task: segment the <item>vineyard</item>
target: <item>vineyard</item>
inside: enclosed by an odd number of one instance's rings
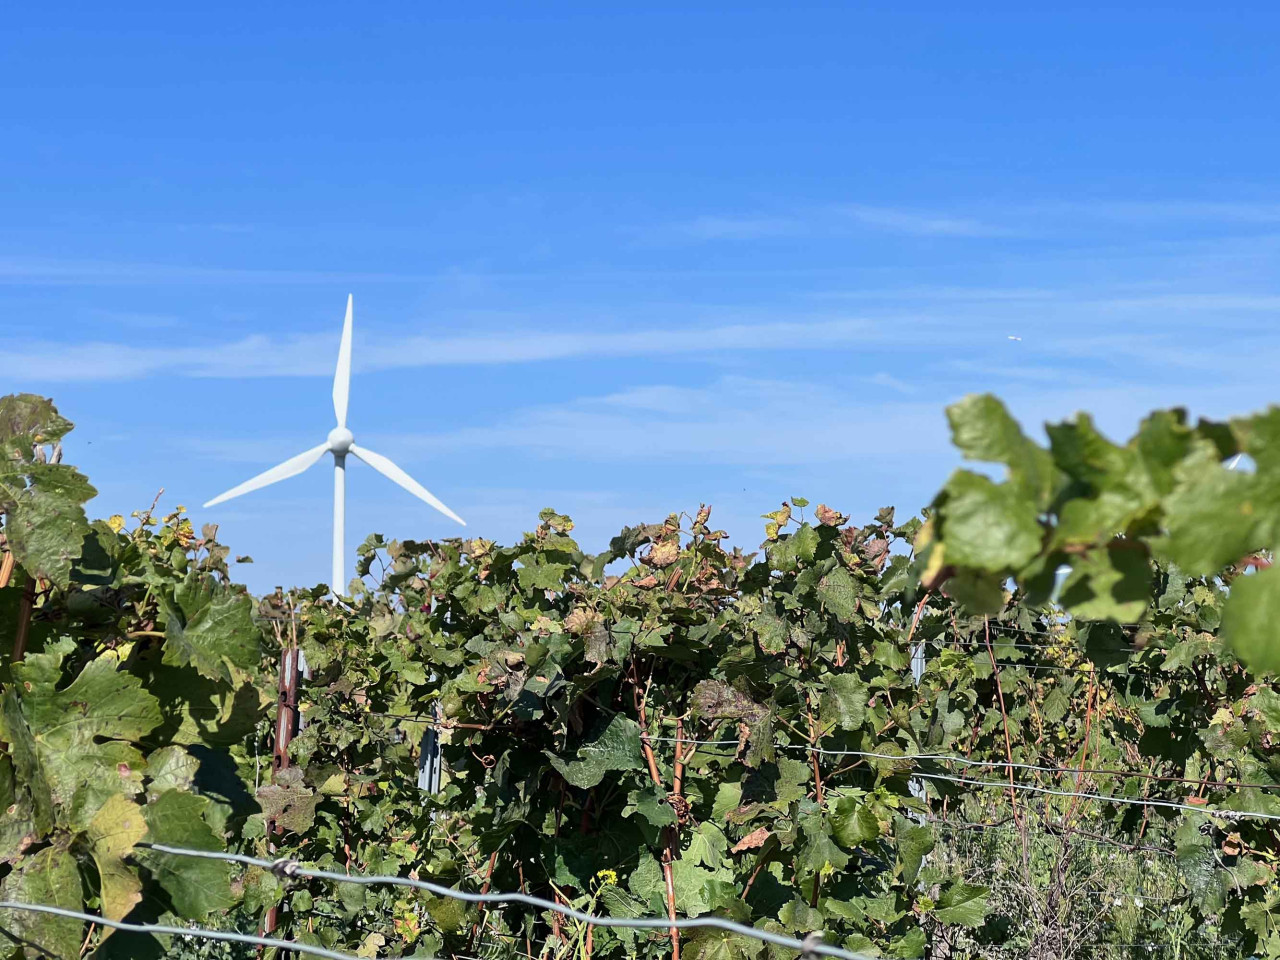
[[[1031,440],[993,396],[970,397],[947,410],[955,445],[982,470],[956,470],[919,519],[885,508],[865,524],[797,496],[765,516],[759,549],[732,547],[707,506],[623,530],[600,555],[581,550],[570,517],[547,508],[520,542],[366,540],[341,598],[321,586],[254,598],[231,581],[229,548],[180,509],[89,521],[83,508],[96,491],[60,454],[70,424],[43,398],[0,398],[0,510],[4,517],[0,594],[0,951],[15,957],[259,957],[261,937],[270,956],[748,960],[816,955],[907,958],[1280,958],[1280,690],[1280,574],[1270,561],[1280,533],[1280,409],[1225,422],[1190,423],[1182,410],[1154,412],[1123,446],[1102,437],[1086,415],[1047,427],[1048,447]]]

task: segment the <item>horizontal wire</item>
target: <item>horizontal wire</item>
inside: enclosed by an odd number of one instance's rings
[[[1250,818],[1280,821],[1280,815],[1249,811],[1232,811],[1157,800],[1078,792],[1057,791],[1028,784],[1020,784],[1003,781],[982,781],[914,769],[912,775],[967,784],[1018,789],[1071,798],[1090,799],[1142,806],[1159,806],[1218,816],[1228,819]],[[1011,767],[1043,772],[1069,772],[1077,775],[1081,772],[1074,768],[1050,768],[1014,762],[996,761],[983,761],[940,754],[901,755],[851,750],[833,750],[797,744],[774,744],[781,748],[832,756],[854,756],[866,758],[902,761],[928,760],[952,762],[986,768],[1004,768]],[[679,742],[686,745],[737,745],[740,741],[701,741],[664,737],[649,737],[651,741]],[[1277,785],[1245,785],[1272,788]]]
[[[719,917],[689,917],[672,919],[664,917],[629,918],[596,916],[568,906],[523,893],[503,892],[469,893],[426,881],[391,875],[362,875],[338,873],[310,868],[288,859],[273,861],[217,851],[196,850],[153,843],[141,843],[137,845],[162,853],[254,866],[291,876],[297,876],[362,885],[386,884],[409,887],[470,903],[517,903],[552,911],[592,926],[657,930],[715,928],[795,950],[804,955],[817,954],[851,960],[872,960],[865,954],[858,954],[818,941],[816,934],[803,941],[747,926]],[[343,960],[352,960],[341,955],[331,955]]]
[[[1261,783],[1223,781],[1161,775],[1142,771],[1040,765],[1022,762],[976,760],[947,754],[885,754],[867,751],[835,750],[802,744],[790,744],[774,742],[775,748],[813,753],[824,756],[853,756],[887,760],[951,762],[969,766],[996,769],[1012,768],[1041,773],[1104,776],[1124,779],[1133,778],[1168,783],[1185,783],[1228,789],[1280,790],[1280,783],[1265,784]],[[735,739],[707,740],[650,735],[647,739],[652,743],[663,742],[694,746],[739,746],[742,741]],[[412,721],[447,729],[464,729],[446,720],[440,720],[429,715],[405,715],[366,711],[364,715]]]
[[[24,911],[47,914],[99,925],[129,932],[172,935],[236,942],[312,955],[330,960],[358,960],[350,955],[303,943],[240,933],[232,931],[221,931],[156,924],[138,924],[108,919],[98,915],[88,914],[54,906],[13,901],[0,901],[0,909]]]
[[[1169,857],[1177,857],[1177,850],[1144,844],[1129,844],[1122,841],[1098,837],[1063,825],[1047,824],[1047,833],[1058,839],[1063,839],[1063,834],[1068,834],[1073,838],[1093,845],[1114,848],[1130,854],[1147,853]],[[1020,832],[1020,828],[1009,822],[1012,818],[992,823],[982,823],[958,820],[953,818],[925,816],[924,821],[950,831],[954,834],[961,833],[995,831]]]
[[[946,754],[887,754],[868,751],[834,750],[802,744],[775,743],[774,746],[781,749],[794,750],[825,756],[854,756],[875,759],[950,762],[968,766],[996,769],[1012,768],[1045,773],[1067,773],[1075,775],[1092,775],[1153,780],[1158,782],[1187,783],[1225,788],[1275,790],[1280,789],[1280,783],[1267,784],[1243,782],[1211,781],[1181,777],[1167,777],[1150,773],[1134,771],[1056,766],[1046,766],[1020,762],[978,760]],[[739,740],[696,740],[685,738],[649,736],[650,742],[678,742],[684,745],[738,746]]]
[[[1029,791],[1044,795],[1093,800],[1139,806],[1182,810],[1202,815],[1234,820],[1243,819],[1256,819],[1270,821],[1280,821],[1280,815],[1251,811],[1232,811],[1219,808],[1211,808],[1154,799],[1132,798],[1081,792],[1060,791],[1033,785],[1014,782],[979,780],[917,770],[912,774],[917,777],[980,787]]]

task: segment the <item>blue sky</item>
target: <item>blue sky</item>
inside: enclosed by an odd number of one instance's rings
[[[584,545],[598,550],[620,526],[709,502],[738,543],[758,543],[761,513],[798,494],[865,516],[887,502],[907,512],[925,503],[953,465],[941,407],[970,391],[997,391],[1029,426],[1087,408],[1117,437],[1154,405],[1186,404],[1195,416],[1244,413],[1276,400],[1280,353],[1280,181],[1277,173],[1280,10],[1270,4],[696,4],[224,4],[214,8],[137,4],[10,7],[0,39],[0,314],[6,353],[0,387],[48,393],[78,425],[66,452],[98,485],[97,515],[145,508],[160,487],[257,562],[237,571],[254,589],[326,579],[330,477],[326,467],[205,512],[198,503],[323,438],[332,423],[330,381],[346,294],[356,301],[351,424],[359,441],[395,459],[469,521],[468,532],[510,541],[548,504],[575,516]],[[350,545],[370,530],[419,539],[458,529],[359,463],[349,470]]]

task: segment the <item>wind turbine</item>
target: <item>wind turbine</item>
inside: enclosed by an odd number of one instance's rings
[[[345,474],[347,453],[352,454],[398,485],[465,527],[465,521],[388,458],[354,443],[354,437],[347,425],[347,417],[350,377],[353,310],[353,297],[349,295],[344,322],[332,394],[337,425],[329,433],[325,442],[299,454],[204,503],[206,508],[302,473],[321,459],[326,452],[333,454],[334,463],[333,544],[331,588],[335,595],[344,590],[345,490]]]

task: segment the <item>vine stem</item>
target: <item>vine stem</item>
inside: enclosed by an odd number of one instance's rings
[[[683,718],[676,718],[676,731],[675,754],[673,784],[673,793],[677,798],[682,796],[685,762],[685,757],[683,753],[684,743],[684,737]]]
[[[1083,777],[1089,746],[1089,739],[1097,692],[1097,678],[1091,675],[1090,680],[1090,691],[1087,705],[1083,743],[1081,753],[1081,757],[1077,777]],[[1068,810],[1064,821],[1070,822],[1079,804],[1079,797],[1074,797]],[[1078,785],[1075,789],[1080,789]]]
[[[1007,712],[1000,680],[1000,672],[991,642],[988,617],[984,616],[983,621],[985,641],[993,669],[996,692],[1001,713],[1008,765],[1006,769],[1011,787],[1010,792],[1011,808],[1020,833],[1022,843],[1024,862],[1028,860],[1029,854],[1026,827],[1018,808],[1016,792],[1013,788],[1015,782],[1013,767],[1012,745]]]
[[[806,716],[808,724],[808,739],[812,748],[809,753],[815,780],[815,790],[816,800],[820,809],[825,809],[823,785],[818,758],[819,739],[817,727],[812,714],[809,692],[805,689]],[[815,874],[812,893],[810,899],[810,906],[816,908],[820,894],[821,886],[821,874]]]
[[[91,923],[87,934],[81,946],[79,953],[80,956],[84,956],[95,931],[97,926],[95,923]]]
[[[521,892],[527,894],[526,882],[524,876],[522,863],[517,859],[516,864]],[[532,943],[527,931],[525,937],[526,945],[526,954],[532,957]]]
[[[767,855],[762,855],[759,859],[741,895],[741,899],[745,901],[751,889],[759,874],[764,867],[772,858],[772,851]]]
[[[674,885],[674,863],[678,855],[680,816],[679,805],[682,799],[685,764],[683,718],[676,718],[676,731],[675,756],[673,768],[673,807],[677,816],[677,822],[667,828],[667,846],[664,856],[664,878],[667,889],[668,917],[674,922],[676,918],[676,901]],[[673,926],[671,930],[672,944],[672,960],[680,960],[680,948],[679,931]]]
[[[481,928],[485,925],[487,918],[487,905],[482,905],[479,918],[473,926],[470,940],[468,944],[468,953],[472,952],[477,937]],[[485,877],[481,889],[482,894],[489,893],[492,877],[498,854],[498,850],[494,850],[489,859]]]
[[[652,780],[661,793],[664,786],[648,734],[648,721],[645,695],[640,690],[633,662],[632,669],[632,679],[633,699],[640,723],[642,748]],[[668,916],[673,922],[676,918],[676,901],[673,870],[675,839],[674,831],[668,828],[668,842],[662,858],[662,866],[665,882]],[[678,722],[676,752],[676,777],[682,779],[683,769],[682,756],[683,726]],[[678,928],[673,926],[670,931],[672,946],[672,960],[680,960],[680,940]]]
[[[18,619],[11,659],[11,663],[23,662],[24,658],[35,601],[36,581],[34,577],[28,577],[20,602],[18,614]]]
[[[644,698],[633,675],[632,681],[633,693],[633,698],[640,722],[640,735],[642,748],[652,780],[660,789],[664,786],[657,766],[656,759],[648,733],[647,712]]]
[[[909,646],[916,630],[924,607],[930,596],[930,590],[926,590],[916,607],[906,640],[905,645]]]

